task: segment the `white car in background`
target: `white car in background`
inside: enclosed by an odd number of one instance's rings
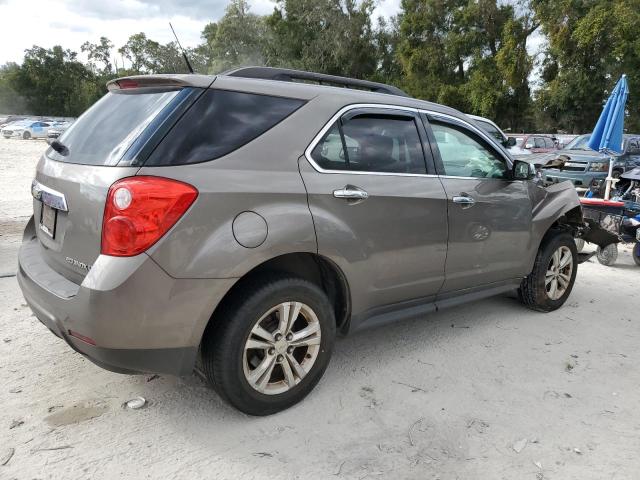
[[[522,148],[522,145],[518,145],[516,138],[512,137],[507,137],[503,131],[499,128],[495,122],[487,118],[468,114],[467,116],[471,118],[474,121],[475,125],[493,137],[513,156],[531,155],[531,151]]]
[[[25,140],[33,138],[47,138],[50,127],[51,129],[51,124],[46,122],[30,120],[25,120],[13,123],[4,127],[1,132],[4,138],[9,138],[13,137],[25,139]]]

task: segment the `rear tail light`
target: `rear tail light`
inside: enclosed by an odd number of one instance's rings
[[[181,217],[197,198],[198,192],[194,187],[185,183],[161,177],[145,176],[135,176],[116,181],[110,188],[107,197],[103,219],[101,253],[113,256],[133,256],[145,251],[160,239]]]

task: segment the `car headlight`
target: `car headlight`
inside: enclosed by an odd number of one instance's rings
[[[592,162],[589,167],[589,171],[602,172],[608,171],[609,167],[609,163],[607,162]]]

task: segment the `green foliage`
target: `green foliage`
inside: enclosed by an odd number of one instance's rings
[[[640,5],[637,0],[402,0],[400,14],[390,19],[371,19],[376,0],[276,0],[272,14],[262,16],[252,13],[247,0],[230,0],[223,17],[204,26],[201,45],[186,51],[197,73],[218,73],[237,66],[256,65],[288,67],[396,84],[416,97],[446,104],[466,112],[486,116],[512,131],[533,130],[583,132],[591,130],[609,93],[621,74],[627,73],[630,89],[626,126],[629,131],[640,131],[640,97],[633,94],[640,89]],[[105,83],[119,75],[159,73],[184,73],[188,70],[176,43],[160,44],[142,32],[131,35],[125,44],[116,50],[109,38],[101,37],[97,43],[85,42],[80,48],[88,61],[80,63],[75,52],[56,47],[49,50],[37,47],[27,50],[22,65],[8,64],[0,68],[0,111],[10,113],[40,113],[48,115],[76,115],[105,93]],[[537,29],[546,39],[535,63],[526,46]],[[531,92],[532,72],[538,77]]]

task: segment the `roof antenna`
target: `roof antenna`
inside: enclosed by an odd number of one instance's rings
[[[173,27],[170,21],[169,23],[170,27],[173,33],[177,43],[182,53],[184,59],[188,68],[189,72],[193,75],[194,71],[185,52],[185,51],[181,45]]]

